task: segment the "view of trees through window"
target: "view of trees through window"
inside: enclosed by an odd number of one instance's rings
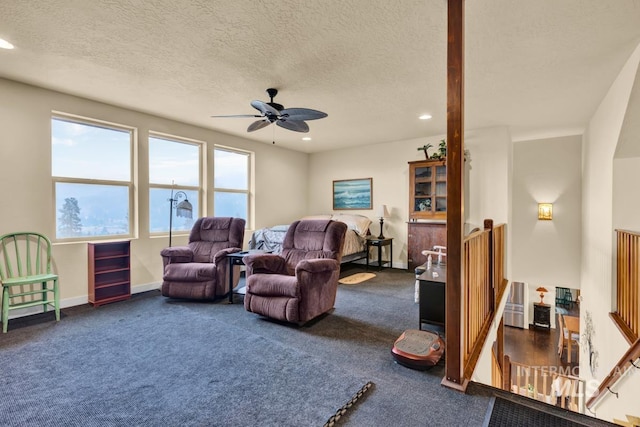
[[[56,238],[62,239],[95,236],[130,235],[130,211],[132,130],[118,127],[82,121],[64,117],[54,117],[51,122],[52,138],[52,175],[54,183],[56,214]]]

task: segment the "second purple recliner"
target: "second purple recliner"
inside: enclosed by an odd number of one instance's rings
[[[300,220],[291,224],[284,239],[282,252],[278,254],[250,254],[243,258],[246,268],[246,290],[244,305],[246,310],[271,318],[301,325],[332,309],[335,303],[340,269],[341,253],[347,228],[345,223],[329,220]]]

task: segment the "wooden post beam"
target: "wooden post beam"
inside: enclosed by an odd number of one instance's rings
[[[463,137],[464,133],[464,0],[448,0],[447,74],[447,269],[445,295],[445,333],[446,337],[445,352],[445,376],[442,381],[442,385],[465,392],[468,383],[463,374],[462,339],[462,300],[464,219],[463,213],[464,151]]]

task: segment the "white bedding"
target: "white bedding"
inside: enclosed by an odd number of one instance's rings
[[[345,237],[345,241],[343,246],[342,253],[343,256],[365,251],[365,239],[362,237],[355,231],[351,229],[348,229]]]
[[[282,249],[282,243],[289,225],[279,225],[274,227],[260,229],[255,231],[252,236],[249,243],[249,249],[256,249],[268,251],[275,253],[280,253]],[[348,229],[346,234],[342,252],[342,256],[350,255],[356,253],[362,252],[366,250],[366,240],[359,233],[352,229]]]

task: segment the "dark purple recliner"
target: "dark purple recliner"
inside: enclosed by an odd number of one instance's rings
[[[197,219],[190,233],[188,246],[171,247],[163,249],[161,253],[164,265],[163,282],[161,292],[163,296],[175,298],[212,300],[229,293],[229,283],[227,254],[240,251],[243,244],[245,225],[245,220],[240,218],[222,217],[205,217]],[[237,284],[239,279],[239,270],[234,275],[234,288]]]
[[[277,255],[273,254],[250,254],[243,258],[246,268],[246,290],[244,305],[246,310],[271,318],[301,325],[332,309],[335,303],[340,269],[341,251],[347,229],[346,223],[329,220],[300,220],[291,224],[284,239],[281,253]]]

